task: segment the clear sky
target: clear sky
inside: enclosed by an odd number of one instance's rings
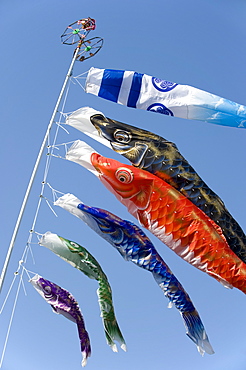
[[[104,37],[104,46],[96,56],[83,63],[76,62],[74,76],[84,73],[91,67],[132,70],[183,84],[188,84],[245,105],[246,76],[245,71],[246,5],[244,0],[178,0],[174,1],[154,0],[150,2],[125,0],[121,2],[111,0],[71,1],[60,0],[20,1],[13,0],[0,3],[1,33],[0,85],[1,89],[1,186],[1,237],[0,262],[3,263],[26,188],[43,138],[73,54],[74,47],[61,44],[60,37],[67,25],[81,18],[90,16],[97,20],[97,28],[90,35]],[[98,236],[81,221],[58,207],[54,207],[58,217],[54,216],[44,200],[39,212],[35,230],[41,234],[49,230],[82,245],[90,251],[99,262],[107,275],[112,288],[116,315],[128,347],[128,352],[113,353],[106,343],[96,295],[97,284],[38,244],[34,236],[32,248],[33,258],[29,255],[26,267],[70,291],[79,302],[91,340],[92,354],[86,367],[91,370],[149,370],[155,369],[244,370],[246,361],[245,318],[246,299],[238,289],[229,290],[207,275],[185,262],[154,237],[147,233],[162,256],[189,294],[202,319],[215,353],[201,357],[192,341],[187,337],[180,315],[175,308],[167,309],[168,302],[149,273],[122,259],[118,252]],[[242,227],[246,231],[245,210],[246,155],[245,148],[246,130],[230,128],[170,117],[124,107],[87,94],[77,85],[71,84],[64,112],[71,112],[83,106],[89,106],[102,112],[108,117],[152,131],[175,143],[181,152],[209,186],[221,197],[229,210]],[[28,277],[24,275],[25,294],[21,287],[2,369],[7,370],[80,369],[81,357],[76,325],[54,313],[28,282]],[[86,204],[106,209],[125,219],[136,222],[116,199],[93,175],[78,165],[58,158],[52,158],[48,179],[52,187],[64,193],[73,193]],[[25,247],[38,203],[43,178],[46,155],[44,155],[37,175],[19,232],[1,296],[2,305]],[[57,143],[67,142],[79,139],[86,141],[104,155],[122,160],[120,156],[71,128],[69,134],[59,130]],[[1,317],[0,350],[3,348],[18,283],[18,276]],[[45,196],[52,201],[52,192],[46,187]]]

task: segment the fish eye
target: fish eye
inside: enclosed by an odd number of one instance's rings
[[[44,288],[45,292],[50,293],[51,291],[51,287],[49,286],[45,286]]]
[[[78,249],[79,248],[77,244],[74,242],[70,242],[70,245],[73,247]]]
[[[132,182],[134,177],[133,172],[126,168],[121,167],[120,169],[119,167],[115,173],[116,178],[121,182],[124,183],[130,183]]]
[[[114,133],[113,135],[115,139],[119,142],[125,143],[129,143],[131,139],[131,135],[126,131],[121,130],[117,129]]]

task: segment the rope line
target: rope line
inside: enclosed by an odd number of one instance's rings
[[[22,269],[20,276],[19,284],[18,285],[16,294],[13,306],[11,313],[10,319],[8,327],[7,332],[5,339],[2,353],[0,361],[0,367],[1,369],[2,365],[4,358],[8,341],[10,332],[12,325],[15,312],[19,295],[21,284],[22,286],[22,281],[24,269]],[[19,263],[19,267],[20,269],[20,265]]]
[[[58,216],[50,204],[47,198],[45,198],[45,200],[48,206],[55,216],[58,217]]]
[[[60,128],[63,128],[69,135],[69,133],[66,129],[62,127],[61,122],[62,117],[64,117],[63,113],[57,111],[56,114],[60,114],[58,122],[53,121],[53,123],[56,123],[56,130],[54,136],[53,143],[54,144],[50,145],[50,133],[48,134],[47,141],[47,147],[49,155],[46,156],[45,168],[44,171],[43,180],[41,184],[41,190],[37,204],[31,228],[29,234],[28,240],[23,252],[22,257],[20,261],[17,269],[14,274],[14,277],[11,283],[8,291],[0,311],[0,315],[2,313],[8,299],[15,283],[17,276],[19,276],[19,281],[11,313],[3,348],[2,353],[0,360],[0,369],[2,366],[11,329],[19,295],[21,286],[22,286],[25,295],[26,297],[27,293],[23,280],[23,276],[24,270],[30,279],[29,271],[23,266],[27,261],[28,255],[31,254],[34,265],[35,263],[33,252],[31,247],[32,239],[39,213],[43,198],[46,202],[46,203],[56,217],[57,215],[50,205],[48,200],[44,196],[45,186],[51,187],[53,198],[57,197],[57,193],[60,193],[55,190],[46,182],[50,168],[51,163],[51,159],[56,146],[56,142]],[[63,112],[67,100],[68,94],[70,88],[71,76],[64,96],[62,107]],[[21,269],[21,273],[19,274],[20,269]]]
[[[55,144],[55,146],[53,146],[53,150],[54,149],[58,150],[59,152],[60,148],[58,148],[63,146],[65,151],[65,156],[59,155],[54,154],[54,150],[51,152],[53,153],[48,153],[49,156],[55,157],[57,158],[66,160],[66,155],[69,149],[68,145],[70,146],[76,141],[72,141],[68,142],[59,144]]]
[[[53,198],[53,203],[58,199],[60,195],[64,195],[65,193],[62,192],[54,189],[48,182],[47,185],[48,186],[49,186],[52,192]],[[58,197],[57,194],[60,194]]]
[[[64,127],[63,126],[61,123],[55,122],[56,124],[57,125],[62,129],[68,134],[69,134],[69,131]]]
[[[88,74],[88,71],[85,72],[77,76],[73,76],[72,79],[72,83],[74,79],[76,84],[77,83],[80,87],[81,87],[83,91],[86,91],[85,87],[83,86],[79,80],[79,79],[86,80],[86,76],[83,75]]]

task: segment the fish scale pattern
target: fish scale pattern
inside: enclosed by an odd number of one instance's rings
[[[145,170],[153,174],[167,182],[183,194],[194,204],[198,207],[210,218],[220,226],[229,246],[238,256],[242,261],[246,263],[246,235],[238,223],[229,212],[220,198],[202,179],[190,164],[182,155],[175,144],[154,133],[105,117],[101,114],[96,114],[91,117],[91,123],[95,126],[102,137],[110,142],[112,149],[125,157],[135,166]],[[117,135],[120,129],[121,135]]]
[[[101,180],[128,209],[131,214],[138,219],[140,223],[186,261],[217,279],[223,284],[228,287],[235,287],[246,293],[246,265],[230,248],[219,226],[214,222],[188,199],[169,184],[151,173],[135,167],[123,164],[115,160],[93,153],[91,157],[91,162],[97,171]],[[124,177],[127,172],[126,182],[122,182],[119,175],[122,170]]]
[[[88,333],[85,328],[83,317],[78,304],[74,297],[66,290],[62,288],[56,284],[50,281],[45,279],[37,274],[30,281],[33,286],[37,291],[45,300],[49,304],[50,304],[54,312],[61,314],[73,322],[77,323],[77,327],[79,336],[82,355],[83,357],[82,366],[85,366],[87,362],[87,358],[91,355],[91,350],[90,341]]]
[[[143,160],[139,167],[147,171],[168,182],[188,198],[208,216],[220,226],[232,250],[239,255],[242,260],[246,263],[246,237],[242,229],[226,208],[223,202],[206,184],[197,174],[194,169],[190,166],[186,160],[180,158],[177,160],[171,161],[168,157],[168,151],[166,156],[158,156],[150,150],[148,153],[149,157]],[[162,145],[160,145],[159,150],[161,150]]]
[[[199,351],[202,355],[205,351],[210,354],[214,353],[199,315],[192,302],[189,296],[181,284],[158,253],[150,240],[142,230],[138,226],[127,220],[123,220],[109,212],[99,208],[94,207],[90,207],[80,202],[76,207],[81,210],[83,214],[82,219],[95,231],[117,249],[124,259],[133,262],[138,266],[151,272],[155,280],[171,303],[179,310],[183,319],[187,331],[186,334],[195,342]]]
[[[174,197],[172,189],[162,185],[161,181],[157,181],[151,194],[151,198],[148,207],[143,211],[138,211],[139,218],[142,224],[161,240],[182,257],[189,262],[199,261],[199,265],[211,275],[219,279],[221,278],[241,290],[246,294],[246,265],[231,251],[222,235],[215,226],[211,222],[206,215],[194,208],[191,202],[181,195]]]

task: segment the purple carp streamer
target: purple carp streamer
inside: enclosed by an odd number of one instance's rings
[[[126,352],[126,344],[116,319],[115,315],[111,288],[106,275],[97,261],[90,253],[87,249],[76,243],[50,232],[46,232],[41,238],[39,244],[49,249],[68,263],[82,272],[91,279],[97,279],[99,287],[97,290],[98,299],[105,333],[106,339],[108,344],[114,352],[118,351],[114,340],[117,340],[120,344],[121,348]]]
[[[100,69],[92,67],[88,73],[86,81],[86,92],[123,105],[134,108],[157,112],[165,115],[194,120],[198,120],[221,125],[235,127],[246,128],[246,107],[242,105],[213,94],[188,85],[183,85],[172,82],[144,74],[131,71],[108,69]]]
[[[73,113],[67,117],[66,123],[84,133],[117,152],[129,160],[134,166],[145,170],[153,174],[167,182],[184,195],[194,204],[202,210],[206,215],[220,226],[230,248],[245,264],[246,262],[246,235],[240,226],[227,209],[225,205],[218,195],[210,189],[179,151],[176,145],[160,136],[153,133],[106,117],[100,112],[88,107],[83,107]],[[77,151],[79,155],[79,149]]]
[[[36,274],[30,281],[30,282],[36,290],[46,301],[52,308],[55,313],[60,314],[77,324],[78,332],[81,346],[82,358],[83,356],[82,364],[83,368],[87,363],[87,359],[91,354],[91,349],[89,337],[85,327],[84,321],[78,304],[72,295],[68,291],[64,289],[52,282]]]
[[[139,227],[129,221],[123,220],[115,215],[105,210],[87,206],[72,194],[66,194],[56,200],[55,204],[63,208],[82,220],[92,229],[115,248],[116,248],[125,260],[133,262],[138,266],[151,272],[155,280],[171,303],[178,309],[184,321],[188,336],[196,345],[199,352],[203,355],[205,351],[210,354],[214,353],[199,315],[190,298],[178,280],[158,253],[149,239]]]

